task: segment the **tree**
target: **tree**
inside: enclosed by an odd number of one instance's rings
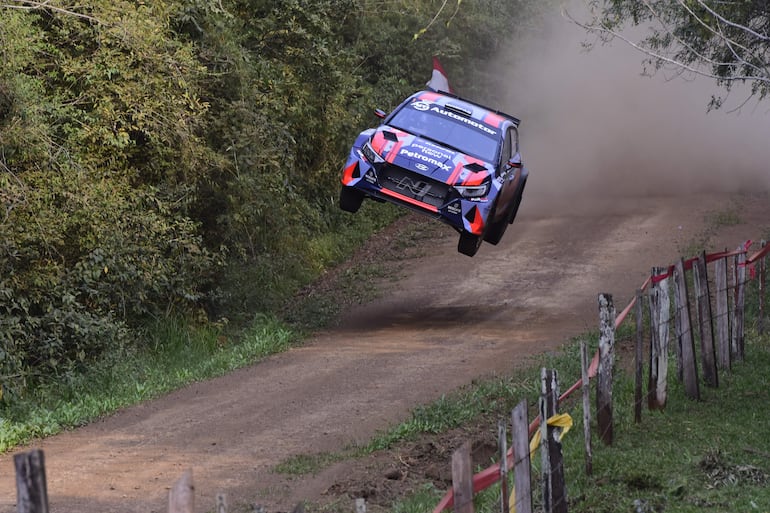
[[[770,0],[756,0],[731,2],[712,0],[593,0],[588,3],[588,21],[579,21],[567,13],[570,19],[603,42],[620,39],[646,55],[644,62],[645,72],[652,73],[662,70],[672,70],[677,74],[698,75],[715,79],[718,85],[729,92],[736,83],[747,83],[750,87],[749,97],[764,99],[770,92]],[[629,36],[629,26],[643,28],[641,37]],[[722,105],[723,98],[712,98],[710,107],[717,108]]]

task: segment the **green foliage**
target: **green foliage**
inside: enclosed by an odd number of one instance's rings
[[[21,393],[30,378],[60,376],[100,356],[106,348],[117,350],[129,339],[129,330],[150,316],[164,315],[181,307],[183,312],[200,303],[206,292],[200,287],[212,278],[217,262],[216,252],[204,247],[195,221],[186,214],[201,159],[200,142],[194,132],[204,108],[193,89],[201,68],[189,47],[165,38],[164,11],[150,12],[127,3],[105,3],[92,13],[95,17],[117,21],[109,26],[44,11],[25,14],[10,10],[0,10],[6,65],[0,73],[4,102],[0,177],[4,214],[0,222],[0,304],[3,348],[0,378],[7,400]]]
[[[479,98],[488,76],[481,75],[484,59],[515,32],[516,20],[529,21],[535,1],[467,0],[460,9],[441,11],[442,1],[305,0],[169,0],[142,2],[98,0],[69,12],[44,6],[26,10],[0,7],[0,190],[0,383],[9,402],[23,395],[29,383],[61,379],[125,349],[139,349],[150,343],[141,327],[174,314],[204,325],[224,317],[237,321],[234,330],[256,313],[276,310],[291,293],[350,252],[355,243],[397,216],[392,209],[372,206],[353,217],[337,209],[339,171],[354,135],[375,123],[374,107],[389,109],[428,80],[431,54],[440,54],[457,88]]]

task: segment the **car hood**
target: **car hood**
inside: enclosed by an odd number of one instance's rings
[[[494,165],[461,152],[445,147],[430,140],[389,126],[383,125],[376,130],[371,138],[371,146],[386,162],[439,181],[453,185],[479,185],[488,177],[494,174]]]

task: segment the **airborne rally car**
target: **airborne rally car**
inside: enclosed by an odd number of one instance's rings
[[[394,203],[433,217],[453,227],[460,233],[458,251],[469,256],[475,255],[483,240],[495,245],[500,241],[508,225],[513,222],[519,207],[528,175],[519,152],[518,129],[519,119],[444,92],[422,91],[412,95],[387,116],[381,109],[374,112],[384,120],[380,126],[363,131],[355,141],[343,170],[340,208],[356,213],[365,198]]]

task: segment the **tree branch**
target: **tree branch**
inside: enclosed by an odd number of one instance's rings
[[[764,35],[757,32],[753,30],[746,26],[735,23],[725,18],[716,12],[709,6],[701,0],[697,0],[699,5],[703,6],[702,7],[716,18],[726,25],[742,30],[748,33],[752,36],[758,39],[765,41],[770,41],[770,36]]]
[[[736,51],[736,47],[748,51],[744,46],[739,44],[725,35],[721,30],[717,30],[698,17],[687,7],[683,5],[688,13],[693,18],[713,35],[721,40],[735,57],[736,62],[720,62],[701,53],[677,36],[672,29],[668,27],[660,15],[647,0],[644,0],[644,4],[650,12],[652,18],[660,24],[664,32],[672,37],[674,41],[693,56],[694,60],[712,67],[721,67],[728,66],[732,68],[742,66],[757,71],[755,75],[748,74],[718,75],[687,63],[660,52],[654,51],[642,42],[635,41],[626,36],[602,22],[598,16],[594,15],[593,20],[588,23],[580,22],[565,10],[564,15],[572,22],[581,27],[590,33],[597,34],[603,40],[619,39],[652,59],[661,63],[669,64],[681,70],[705,77],[728,83],[734,82],[753,81],[765,84],[770,84],[770,74],[767,68],[758,66],[748,61]],[[678,5],[685,4],[681,0],[677,0]]]
[[[719,24],[719,20],[725,18],[716,17],[718,22],[716,27],[713,27],[699,16],[682,0],[677,0],[677,2],[689,15],[714,36],[722,40],[733,56],[739,64],[753,69],[761,74],[765,74],[765,70],[751,63],[736,50],[736,47],[745,52],[751,54],[750,50],[745,46],[737,42],[726,35]],[[711,64],[715,66],[731,66],[731,63],[718,63],[710,59],[705,59]],[[715,14],[711,9],[699,2],[710,13]],[[734,24],[730,26],[738,26]]]
[[[12,4],[0,4],[0,8],[13,9],[29,11],[48,9],[55,12],[84,19],[102,25],[106,24],[97,18],[77,12],[67,8],[58,7],[50,5],[51,0],[36,1],[30,0],[16,0],[16,3]]]

